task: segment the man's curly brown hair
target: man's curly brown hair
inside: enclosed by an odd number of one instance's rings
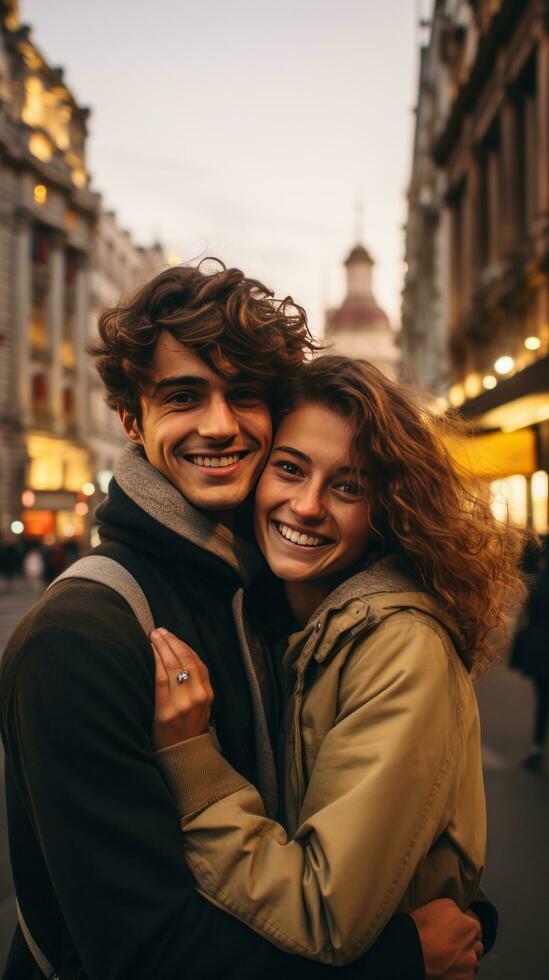
[[[239,269],[226,267],[219,259],[207,258],[194,267],[178,266],[166,269],[138,291],[129,301],[104,311],[98,320],[100,342],[89,347],[106,388],[108,405],[115,410],[125,409],[141,423],[140,399],[150,380],[150,369],[157,341],[162,332],[167,332],[219,373],[226,363],[251,378],[265,383],[268,394],[317,347],[309,331],[306,312],[289,297],[275,301],[273,292],[257,280],[248,278]],[[203,271],[204,262],[217,264],[213,271]]]

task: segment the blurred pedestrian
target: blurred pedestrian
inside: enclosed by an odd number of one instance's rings
[[[518,670],[533,681],[535,699],[533,733],[533,740],[529,753],[523,761],[522,766],[529,771],[537,773],[542,770],[549,720],[549,568],[546,561],[530,594],[526,609],[514,639],[511,652],[511,667]]]
[[[6,584],[5,591],[9,593],[13,588],[13,582],[16,577],[21,574],[22,568],[22,556],[21,549],[17,542],[9,538],[5,538],[0,545],[0,577],[4,579]]]
[[[24,558],[23,565],[24,572],[27,583],[33,591],[40,591],[44,584],[45,568],[44,559],[39,546],[32,546],[27,552]]]

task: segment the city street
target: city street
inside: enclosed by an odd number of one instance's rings
[[[516,765],[528,748],[532,697],[529,683],[501,665],[494,668],[479,689],[484,738],[483,749],[489,817],[489,848],[484,887],[500,911],[500,932],[497,946],[484,963],[479,975],[485,980],[549,980],[549,902],[547,892],[549,869],[548,827],[549,823],[549,773],[537,776],[522,770]],[[15,916],[14,901],[10,885],[9,864],[4,817],[2,812],[0,850],[0,879],[2,883],[0,898],[0,971],[3,967]],[[0,595],[0,648],[2,652],[7,639],[18,621],[37,597],[21,584],[13,595]],[[2,785],[2,811],[4,806]]]

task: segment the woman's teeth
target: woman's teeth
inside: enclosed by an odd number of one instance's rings
[[[193,456],[189,457],[191,462],[196,465],[215,468],[222,467],[227,467],[236,463],[240,460],[240,454],[235,455],[221,456],[216,457],[212,456]]]
[[[294,543],[311,547],[315,547],[327,543],[326,540],[317,536],[307,535],[280,523],[275,522],[275,526],[282,537]]]

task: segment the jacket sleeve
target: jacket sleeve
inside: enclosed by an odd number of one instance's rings
[[[221,975],[236,980],[282,976],[315,978],[328,968],[288,955],[197,894],[190,871],[182,859],[179,820],[169,788],[152,752],[153,667],[148,646],[134,620],[128,615],[126,647],[76,629],[44,629],[28,640],[10,691],[9,705],[4,714],[4,737],[14,784],[31,822],[64,920],[88,980],[178,980],[185,977],[207,978]],[[349,978],[405,977],[414,980],[424,977],[417,932],[410,929],[406,916],[398,916],[371,957],[351,966]],[[401,938],[406,949],[397,972],[392,945]],[[19,894],[25,917],[35,895]],[[44,950],[55,964],[56,950],[47,946]],[[36,917],[27,923],[33,932]]]
[[[183,848],[201,893],[282,948],[335,965],[358,957],[376,938],[397,908],[416,868],[448,821],[459,782],[460,766],[458,711],[454,669],[439,635],[427,624],[399,616],[381,625],[369,639],[359,641],[350,652],[340,678],[338,713],[335,724],[320,747],[303,803],[297,831],[291,840],[282,825],[266,818],[258,792],[249,784],[231,794],[229,787],[233,772],[204,735],[200,744],[183,743],[161,753],[182,814]]]

